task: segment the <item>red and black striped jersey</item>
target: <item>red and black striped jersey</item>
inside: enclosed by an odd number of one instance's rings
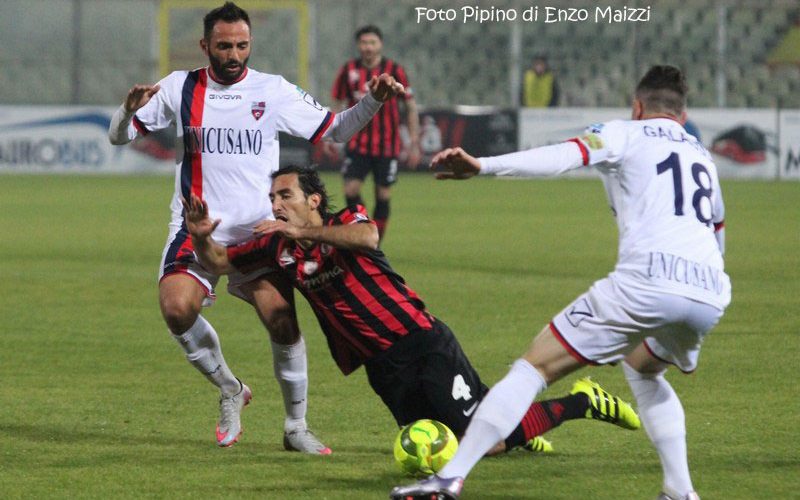
[[[399,132],[400,116],[399,108],[397,99],[393,98],[386,102],[368,124],[347,143],[347,151],[367,156],[393,158],[398,156],[400,151],[400,136]],[[386,73],[392,76],[405,87],[405,94],[401,97],[408,100],[414,97],[404,68],[393,60],[386,58],[382,58],[380,63],[372,68],[365,67],[359,59],[352,59],[341,67],[333,84],[332,91],[333,99],[347,102],[351,107],[369,92],[367,85],[371,78]]]
[[[366,360],[391,347],[396,340],[412,332],[432,329],[434,319],[427,311],[424,303],[393,269],[381,251],[351,251],[319,243],[306,250],[293,241],[273,233],[227,248],[229,261],[241,271],[266,264],[282,271],[309,302],[327,339],[331,353],[343,373],[348,375]],[[325,225],[339,225],[357,223],[375,223],[368,218],[364,207],[359,205],[325,216]]]

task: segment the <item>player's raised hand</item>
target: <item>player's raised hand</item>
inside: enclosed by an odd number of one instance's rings
[[[136,84],[129,91],[124,102],[124,108],[128,113],[132,113],[144,106],[160,89],[160,85],[146,85]]]
[[[467,179],[478,174],[480,170],[480,164],[478,160],[464,151],[461,147],[446,149],[438,153],[432,158],[430,166],[432,168],[442,167],[445,171],[436,172],[436,178],[441,180],[452,179]]]
[[[202,238],[209,237],[220,223],[222,219],[211,220],[209,216],[208,207],[207,203],[192,193],[189,201],[181,199],[184,209],[184,217],[187,229],[193,237]]]
[[[368,84],[368,87],[373,97],[380,102],[384,102],[398,95],[403,95],[405,92],[404,86],[398,82],[389,74],[384,73],[376,77],[372,77]]]

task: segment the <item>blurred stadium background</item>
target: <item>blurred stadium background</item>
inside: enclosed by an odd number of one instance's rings
[[[252,16],[254,47],[250,65],[262,71],[279,74],[305,88],[324,104],[331,105],[330,88],[336,72],[346,59],[356,56],[353,34],[358,27],[372,22],[384,31],[384,54],[406,65],[417,101],[423,111],[422,144],[428,155],[441,147],[463,146],[478,154],[499,154],[573,136],[589,123],[625,117],[635,82],[652,63],[672,63],[685,69],[690,87],[690,115],[702,139],[715,154],[723,177],[800,178],[800,4],[795,0],[702,0],[694,2],[663,0],[650,4],[612,0],[600,4],[566,0],[541,4],[515,0],[500,0],[489,3],[349,0],[240,0]],[[173,134],[167,131],[124,148],[111,148],[101,134],[113,110],[134,83],[155,82],[172,70],[199,67],[207,63],[197,44],[202,35],[202,15],[222,1],[212,0],[2,0],[0,15],[0,172],[171,172]],[[538,54],[547,54],[561,93],[557,108],[541,110],[520,107],[522,74]],[[283,141],[282,162],[316,163],[322,168],[336,168],[342,156],[287,137]],[[518,12],[537,6],[541,10],[538,22],[511,21],[463,22],[460,8],[465,6]],[[594,9],[627,7],[650,8],[646,22],[595,22]],[[590,15],[587,21],[545,23],[544,8],[586,8]],[[456,10],[455,21],[417,21],[417,7]]]
[[[594,7],[591,2],[553,1],[548,3],[500,0],[492,2],[446,2],[343,0],[298,0],[238,2],[252,11],[255,43],[251,64],[257,69],[280,74],[304,86],[322,101],[327,101],[333,75],[346,56],[355,54],[352,33],[363,23],[377,23],[385,32],[385,52],[406,64],[420,104],[428,106],[467,105],[517,106],[520,75],[536,53],[547,53],[563,90],[562,106],[627,106],[633,83],[650,63],[674,63],[687,70],[692,91],[692,107],[800,107],[800,47],[775,52],[800,20],[800,7],[795,0],[662,0],[650,3],[613,0],[601,3],[605,6],[651,6],[650,22],[639,23],[562,22],[558,23],[486,22],[416,22],[415,7],[458,8],[463,5],[523,9],[533,5],[565,7]],[[0,26],[3,42],[0,52],[0,102],[11,104],[117,104],[133,82],[158,80],[169,70],[204,64],[197,43],[202,34],[200,18],[215,2],[186,0],[3,0]]]
[[[105,134],[111,114],[133,83],[157,81],[170,70],[205,65],[198,47],[202,15],[223,0],[0,0],[0,282],[5,286],[0,298],[0,381],[0,498],[385,498],[390,486],[402,481],[391,460],[394,423],[368,387],[362,370],[345,379],[337,371],[311,312],[301,303],[299,313],[309,348],[311,423],[336,451],[332,461],[284,453],[280,445],[282,413],[262,327],[249,307],[224,292],[206,314],[224,338],[226,358],[257,393],[246,415],[246,438],[233,449],[219,450],[212,442],[217,399],[209,385],[183,362],[159,315],[155,285],[158,257],[163,247],[172,183],[168,177],[141,175],[8,175],[18,173],[171,173],[175,158],[152,142],[114,149]],[[625,117],[633,85],[650,63],[674,63],[687,70],[691,87],[690,110],[724,175],[729,240],[726,267],[734,282],[734,302],[704,348],[702,369],[690,377],[670,376],[687,409],[690,451],[698,489],[705,499],[796,498],[800,489],[796,373],[800,344],[797,299],[800,294],[800,182],[733,181],[729,177],[800,178],[800,3],[796,0],[652,0],[649,23],[416,23],[415,7],[457,8],[468,3],[430,0],[240,0],[252,17],[255,40],[251,66],[302,84],[322,102],[330,105],[330,86],[339,65],[356,54],[352,36],[358,26],[374,22],[385,31],[385,53],[406,65],[418,100],[442,134],[430,149],[453,144],[495,153],[568,138],[590,122]],[[479,179],[466,183],[434,183],[428,175],[403,175],[396,188],[392,226],[385,247],[395,267],[454,330],[486,382],[498,381],[541,323],[612,267],[617,237],[597,181],[577,179],[513,182]],[[654,498],[662,473],[644,433],[615,432],[588,423],[555,430],[556,456],[534,458],[522,452],[480,464],[464,498],[548,498],[552,500]],[[548,53],[563,94],[556,109],[523,109],[518,106],[521,72],[538,53]],[[472,1],[488,8],[646,6],[644,0],[594,2]],[[610,391],[630,395],[619,369],[592,371]],[[318,160],[313,152],[287,141],[281,147],[287,158]],[[340,176],[323,174],[335,201],[341,201]],[[572,380],[552,386],[548,395],[560,395]],[[724,136],[739,137],[746,148],[725,143]]]

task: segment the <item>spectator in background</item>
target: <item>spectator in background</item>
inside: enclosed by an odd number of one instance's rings
[[[533,60],[531,68],[525,71],[523,80],[522,93],[522,105],[525,107],[554,107],[558,105],[559,93],[558,86],[554,75],[549,66],[546,55],[538,55]]]

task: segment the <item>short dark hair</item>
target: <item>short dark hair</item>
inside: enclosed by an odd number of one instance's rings
[[[381,40],[383,40],[382,32],[377,26],[373,25],[367,25],[358,29],[355,33],[355,40],[358,41],[362,35],[367,34],[374,34]]]
[[[231,23],[239,21],[244,21],[250,29],[251,25],[249,17],[247,12],[233,3],[228,1],[223,5],[208,12],[204,18],[204,37],[206,40],[210,39],[211,33],[216,23],[220,21]]]
[[[668,65],[657,65],[650,68],[637,85],[635,95],[642,103],[647,111],[672,113],[678,116],[685,110],[688,88],[684,75],[679,68]]]
[[[273,180],[282,175],[297,174],[299,184],[301,189],[306,197],[316,193],[322,198],[317,209],[320,215],[324,215],[328,212],[329,198],[324,183],[316,170],[310,167],[299,166],[290,164],[279,169],[270,175]]]

